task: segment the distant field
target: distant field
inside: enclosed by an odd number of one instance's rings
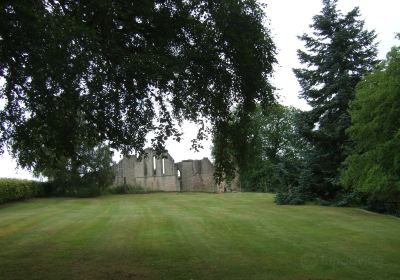
[[[38,199],[0,206],[0,279],[194,279],[303,279],[400,279],[400,219],[368,212],[359,209],[310,206],[276,206],[272,200],[272,195],[245,193],[220,194],[180,193],[156,193],[157,194],[109,196],[92,199]]]

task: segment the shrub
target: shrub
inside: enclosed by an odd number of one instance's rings
[[[275,195],[274,200],[274,202],[279,205],[283,205],[288,204],[288,199],[289,193],[283,192],[279,192]]]
[[[275,195],[275,197],[274,202],[279,205],[301,205],[305,203],[305,201],[303,197],[298,193],[284,192],[280,192]]]
[[[140,186],[136,185],[132,185],[124,184],[126,185],[121,185],[113,186],[109,187],[108,191],[112,194],[127,194],[142,193],[146,193],[146,191]]]
[[[350,206],[359,206],[364,205],[367,197],[365,193],[363,193],[355,191],[351,191],[351,192],[346,193],[339,197],[335,204],[335,206],[343,207]]]
[[[305,202],[302,198],[298,197],[292,197],[289,202],[290,205],[301,205],[305,204]]]
[[[88,184],[81,184],[80,186],[76,188],[71,192],[68,193],[68,196],[76,197],[80,198],[84,198],[93,197],[99,196],[103,194],[103,190],[98,187],[99,186]]]
[[[334,202],[332,201],[319,198],[316,198],[315,200],[318,205],[325,206],[330,206],[334,204]]]
[[[13,201],[22,200],[34,197],[41,196],[45,195],[45,183],[29,180],[12,179],[2,178],[0,181],[0,204]]]
[[[375,194],[372,195],[370,194],[365,204],[366,204],[366,208],[367,210],[375,212],[400,216],[400,195],[394,195],[389,200],[386,195],[386,194],[379,196]]]

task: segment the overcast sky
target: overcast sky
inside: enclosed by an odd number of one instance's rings
[[[300,89],[296,79],[293,74],[292,68],[300,66],[297,59],[296,50],[303,47],[302,42],[298,40],[297,36],[310,31],[309,26],[312,22],[313,15],[319,13],[322,7],[321,0],[261,0],[262,3],[267,3],[266,14],[269,20],[268,28],[270,29],[276,45],[278,49],[278,65],[276,65],[273,83],[279,90],[281,102],[286,105],[291,105],[302,109],[306,109],[308,105],[297,97]],[[361,9],[361,18],[365,20],[366,28],[370,30],[375,29],[378,35],[379,47],[379,58],[383,58],[393,45],[399,44],[399,41],[394,39],[395,33],[400,31],[400,20],[398,14],[400,10],[400,0],[339,0],[338,7],[345,13],[357,6]],[[191,139],[195,138],[196,134],[196,127],[191,124],[187,123],[183,126],[184,135],[183,141],[177,143],[171,140],[167,144],[167,148],[176,161],[180,161],[184,159],[200,159],[204,157],[210,157],[210,140],[204,142],[204,149],[198,153],[190,150],[191,144]],[[15,162],[7,153],[0,157],[0,177],[32,178],[29,172],[22,170],[17,170]]]

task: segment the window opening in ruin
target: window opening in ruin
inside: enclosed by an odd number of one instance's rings
[[[126,177],[124,177],[124,185],[126,185]]]
[[[164,176],[165,172],[165,160],[163,157],[162,162],[162,173]]]
[[[153,156],[153,174],[156,175],[156,158],[157,157]]]
[[[181,178],[181,173],[179,169],[178,168],[177,173],[178,178]]]

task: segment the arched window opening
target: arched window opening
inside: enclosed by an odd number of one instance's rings
[[[157,157],[153,156],[153,175],[156,175],[156,158]]]

